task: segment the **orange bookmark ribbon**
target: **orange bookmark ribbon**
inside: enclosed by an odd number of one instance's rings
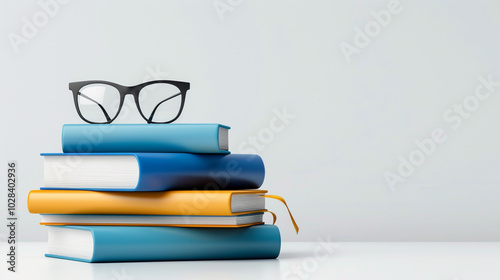
[[[275,199],[281,201],[286,207],[290,216],[292,223],[295,229],[297,234],[298,234],[299,230],[299,228],[286,202],[282,197],[275,195],[262,195],[262,197]],[[273,216],[273,225],[276,220],[276,215],[273,213],[269,211]]]
[[[265,212],[267,212],[271,214],[273,218],[273,222],[272,224],[274,225],[276,223],[277,217],[275,213],[271,211],[267,210],[262,211]]]

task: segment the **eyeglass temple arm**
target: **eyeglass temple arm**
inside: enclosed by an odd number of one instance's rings
[[[175,97],[180,95],[181,94],[180,92],[176,94],[166,99],[165,99],[156,105],[151,114],[148,120],[149,124],[151,122],[154,115],[158,107],[165,102]]]
[[[93,102],[99,106],[99,107],[102,111],[106,118],[108,122],[112,120],[111,119],[104,108],[100,103],[85,95],[80,92],[79,92],[81,96]]]

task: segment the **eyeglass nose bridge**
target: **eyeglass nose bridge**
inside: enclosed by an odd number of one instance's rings
[[[140,91],[130,88],[125,88],[120,91],[123,97],[123,98],[127,96],[128,95],[133,95],[134,97],[139,94],[137,93]]]
[[[134,102],[139,109],[139,103],[138,105],[139,99],[139,90],[136,90],[132,88],[128,88],[124,87],[119,90],[120,94],[120,101],[121,105],[120,107],[124,105],[126,97],[129,95],[132,95],[133,97]]]
[[[122,97],[124,100],[127,95],[132,95],[135,101],[138,102],[140,97],[140,93],[141,89],[131,88],[124,88],[122,91]]]
[[[141,88],[123,88],[121,92],[121,97],[120,112],[121,110],[125,104],[125,99],[128,95],[132,95],[133,99],[133,103],[134,102],[139,114],[147,121],[148,119],[144,114],[141,108],[140,104],[141,98],[141,93],[140,95]]]

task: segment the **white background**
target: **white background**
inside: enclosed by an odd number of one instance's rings
[[[335,241],[499,241],[500,225],[500,144],[500,95],[500,86],[455,129],[442,115],[473,95],[480,76],[500,81],[499,63],[500,59],[500,6],[497,1],[401,1],[398,15],[393,14],[387,25],[378,29],[372,12],[387,9],[388,1],[229,1],[231,10],[219,15],[214,6],[228,1],[73,1],[59,5],[49,20],[28,38],[22,34],[23,27],[45,11],[37,1],[7,0],[0,5],[0,48],[1,102],[1,174],[5,178],[7,160],[17,160],[19,167],[18,206],[19,238],[24,241],[46,241],[46,230],[38,224],[39,216],[28,213],[26,203],[27,193],[42,186],[42,152],[60,152],[61,126],[66,123],[83,123],[76,114],[68,84],[72,81],[99,79],[130,85],[158,78],[191,82],[186,105],[178,123],[221,123],[231,126],[230,147],[233,152],[249,151],[248,137],[265,140],[257,151],[266,164],[266,179],[262,188],[285,197],[301,228],[297,236],[281,203],[268,201],[269,208],[279,215],[278,223],[284,241],[315,241],[319,238]],[[435,128],[443,129],[446,137],[411,175],[391,189],[384,176],[387,171],[398,174],[399,156],[406,158],[418,148],[414,141],[430,137]],[[344,42],[355,47],[356,29],[364,30],[367,25],[375,28],[369,43],[347,58],[339,46]],[[126,105],[131,109],[119,123],[143,123],[130,99]],[[283,109],[294,117],[278,129],[270,124]],[[6,183],[1,183],[0,213],[6,213]],[[24,36],[26,41],[16,46],[10,42],[13,35]],[[3,240],[6,236],[5,227],[0,227]]]

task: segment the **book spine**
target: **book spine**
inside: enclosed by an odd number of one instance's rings
[[[157,153],[155,152],[190,153],[218,153],[227,154],[229,151],[219,149],[219,127],[229,129],[229,127],[218,124],[157,124],[153,125],[133,124],[107,124],[103,125],[69,124],[65,124],[62,130],[62,144],[63,152],[68,153],[99,153],[120,152]]]
[[[273,225],[259,225],[245,228],[234,228],[228,229],[216,228],[148,227],[89,226],[64,226],[68,228],[91,230],[94,237],[94,253],[90,262],[144,261],[191,260],[276,258],[279,254],[281,242],[278,228]],[[63,256],[46,255],[52,257],[68,258]]]

